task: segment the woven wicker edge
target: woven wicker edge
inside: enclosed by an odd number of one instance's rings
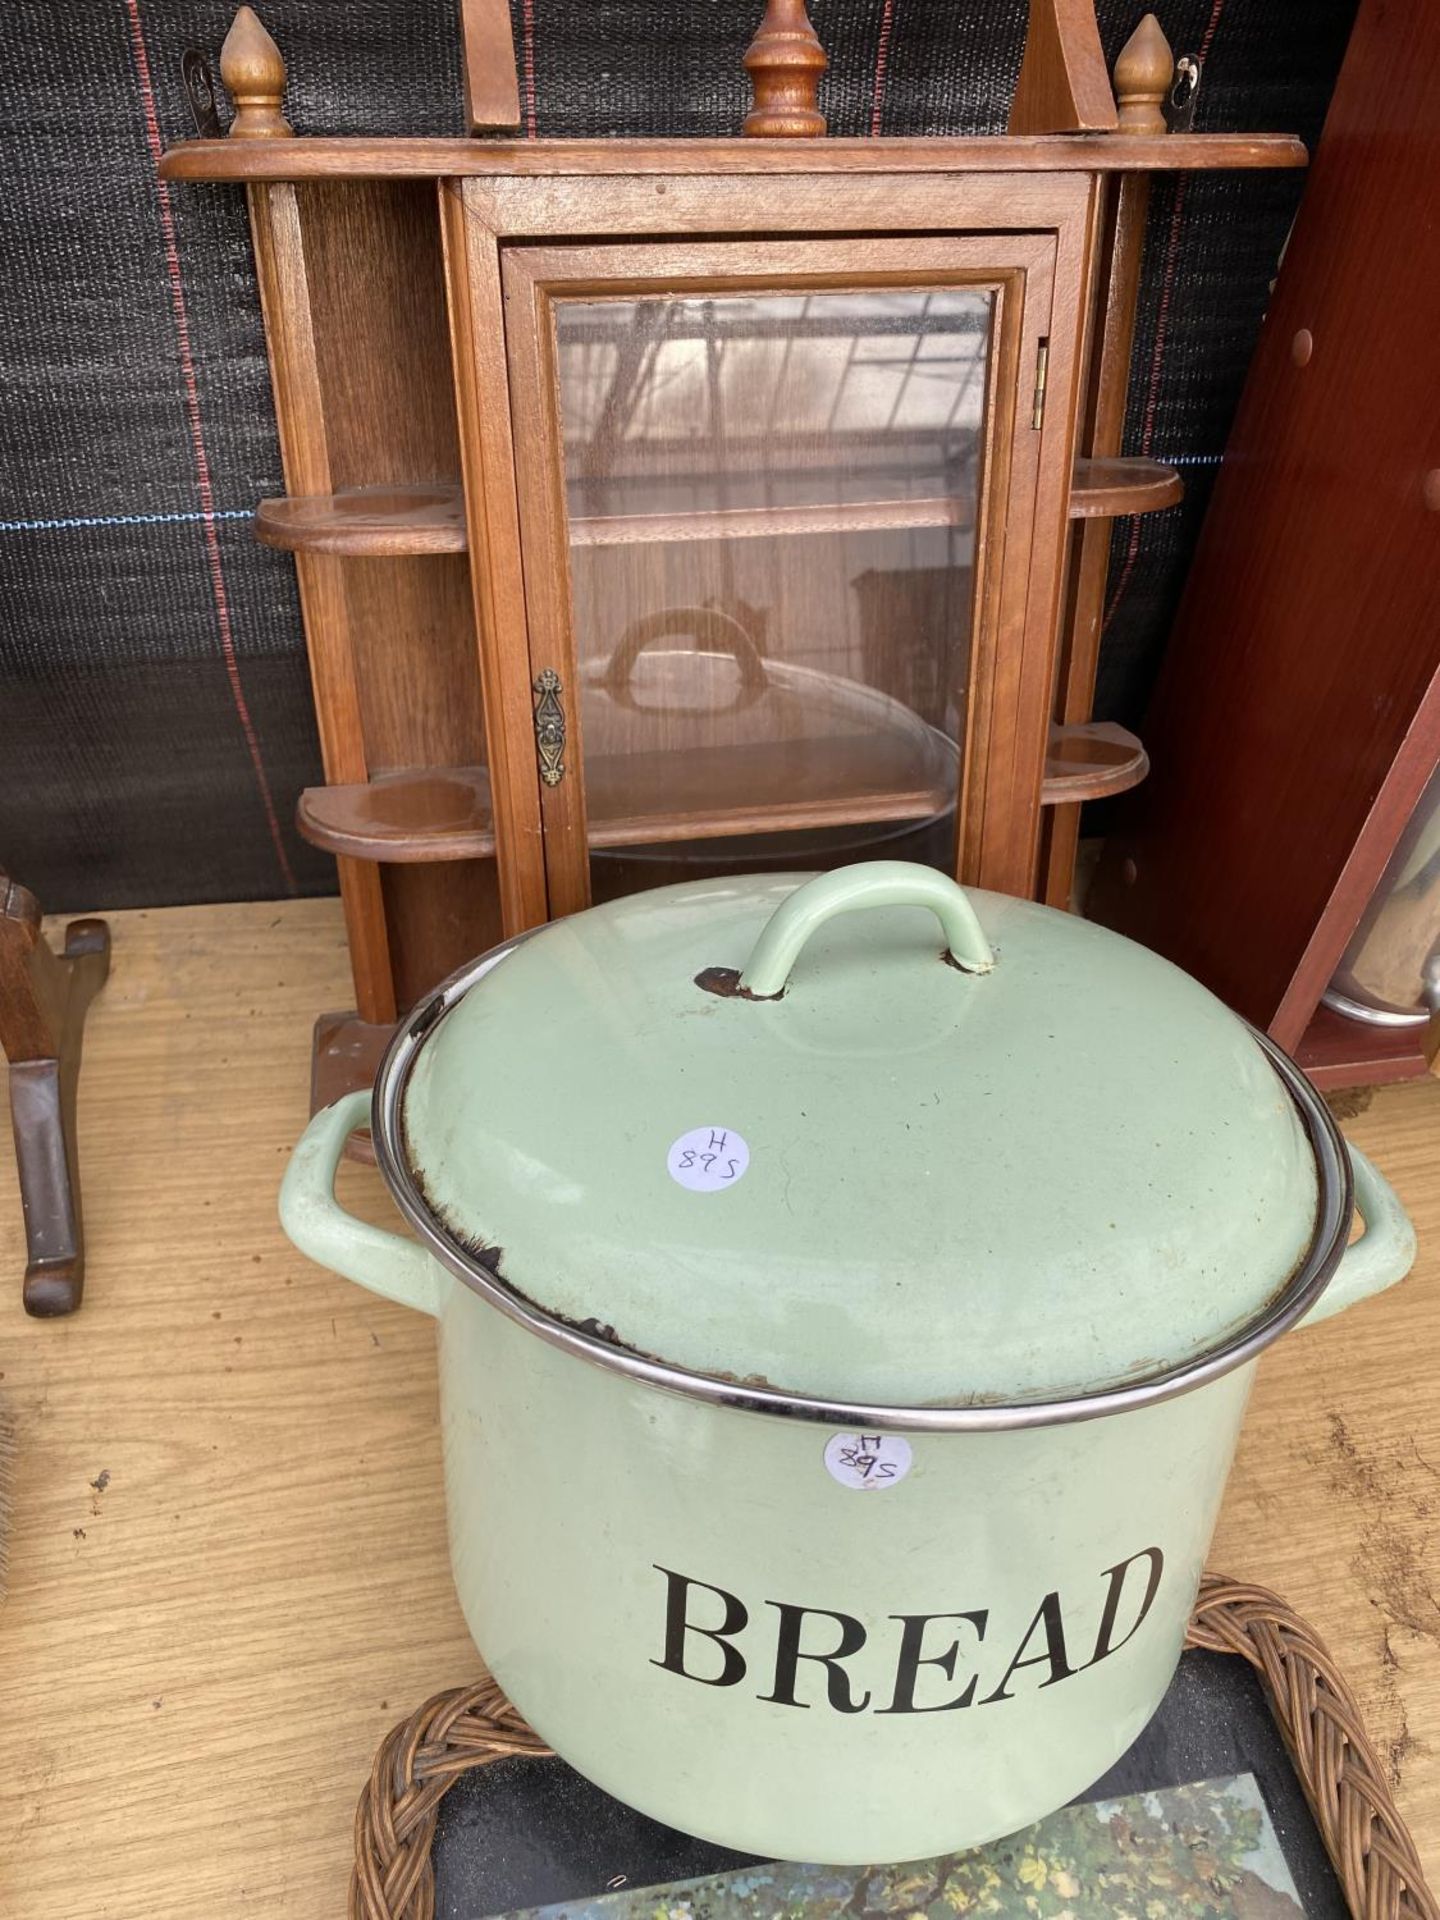
[[[1277,1595],[1261,1587],[1206,1575],[1193,1612],[1186,1644],[1242,1657],[1256,1670],[1355,1920],[1440,1920],[1409,1832],[1396,1807],[1379,1757],[1364,1729],[1354,1697],[1319,1637]],[[440,1800],[462,1772],[511,1755],[545,1755],[550,1751],[521,1719],[494,1681],[489,1679],[436,1695],[385,1736],[360,1795],[355,1822],[356,1857],[349,1893],[349,1920],[434,1920],[434,1888],[430,1854]]]

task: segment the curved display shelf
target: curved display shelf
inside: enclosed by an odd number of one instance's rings
[[[368,556],[461,552],[467,548],[463,495],[458,484],[366,486],[326,495],[268,498],[260,503],[256,516],[256,536],[268,545],[287,550]],[[722,539],[770,537],[970,524],[969,506],[957,497],[888,500],[635,515],[575,516],[569,525],[575,546],[610,546]],[[1158,511],[1180,500],[1183,488],[1177,471],[1154,460],[1076,460],[1069,508],[1070,518],[1112,517]]]
[[[956,496],[706,510],[630,515],[574,516],[569,523],[570,540],[574,546],[617,546],[737,538],[769,538],[800,534],[822,534],[945,526],[966,528],[974,524],[970,500]]]
[[[369,782],[305,789],[297,807],[297,826],[306,840],[339,857],[403,864],[491,857],[496,851],[489,779],[484,767],[414,768],[381,775]],[[665,811],[622,812],[648,762],[671,760],[665,755],[594,756],[587,765],[590,846],[601,849],[831,827],[921,820],[945,814],[953,802],[951,789],[938,787],[857,792],[840,785],[835,792],[780,804],[772,797],[758,796],[752,768],[745,800],[727,804],[674,790]],[[1072,805],[1124,791],[1144,777],[1150,763],[1141,742],[1126,730],[1109,722],[1052,728],[1041,797],[1044,805]]]
[[[297,827],[308,841],[338,856],[401,864],[489,857],[496,851],[488,774],[482,767],[414,769],[383,775],[368,783],[313,788],[303,791],[297,809]],[[954,799],[950,789],[926,788],[864,792],[842,791],[781,805],[751,795],[728,804],[675,792],[665,811],[620,812],[624,797],[632,797],[637,774],[645,787],[644,763],[673,756],[627,755],[591,758],[587,772],[590,847],[601,850],[736,836],[918,820],[944,813]]]
[[[1075,462],[1069,508],[1070,519],[1109,518],[1149,513],[1169,507],[1183,498],[1183,481],[1175,468],[1150,459],[1096,458],[1079,457]]]
[[[1066,726],[1052,725],[1041,796],[1043,805],[1072,805],[1121,793],[1138,784],[1149,771],[1149,756],[1137,736],[1115,723],[1093,722]]]
[[[489,857],[496,851],[488,775],[482,767],[454,767],[408,770],[380,776],[370,782],[304,789],[297,804],[296,823],[303,838],[337,856],[400,864]]]
[[[457,484],[373,485],[325,495],[282,497],[262,500],[256,514],[256,535],[263,543],[286,550],[355,555],[396,555],[459,552],[467,547],[462,494]]]

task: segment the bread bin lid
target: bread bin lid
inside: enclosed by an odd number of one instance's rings
[[[378,1143],[454,1260],[593,1340],[688,1371],[833,1400],[919,1408],[1050,1402],[1169,1375],[1231,1339],[1281,1294],[1313,1248],[1322,1181],[1297,1101],[1251,1031],[1198,983],[1142,947],[1072,915],[957,885],[926,867],[875,861],[823,875],[698,882],[631,896],[548,925],[473,970],[471,985],[416,1012],[396,1102],[397,1140]]]

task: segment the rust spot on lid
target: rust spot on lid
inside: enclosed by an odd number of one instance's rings
[[[694,983],[704,991],[723,998],[736,998],[761,1002],[778,1000],[784,997],[783,993],[772,995],[759,995],[741,985],[741,975],[738,969],[717,966],[703,969],[695,978]]]

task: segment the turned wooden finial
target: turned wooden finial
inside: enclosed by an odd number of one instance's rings
[[[1118,110],[1117,129],[1121,133],[1162,134],[1168,131],[1162,107],[1174,79],[1174,55],[1154,13],[1146,13],[1116,59],[1114,74]]]
[[[251,7],[245,4],[238,10],[222,47],[220,59],[221,76],[236,109],[228,134],[236,138],[268,138],[292,135],[293,129],[279,110],[287,72],[280,50]]]
[[[754,104],[743,125],[743,134],[752,137],[818,137],[826,132],[826,120],[816,107],[818,84],[829,62],[808,18],[804,0],[767,0],[765,16],[742,60],[752,84]]]

